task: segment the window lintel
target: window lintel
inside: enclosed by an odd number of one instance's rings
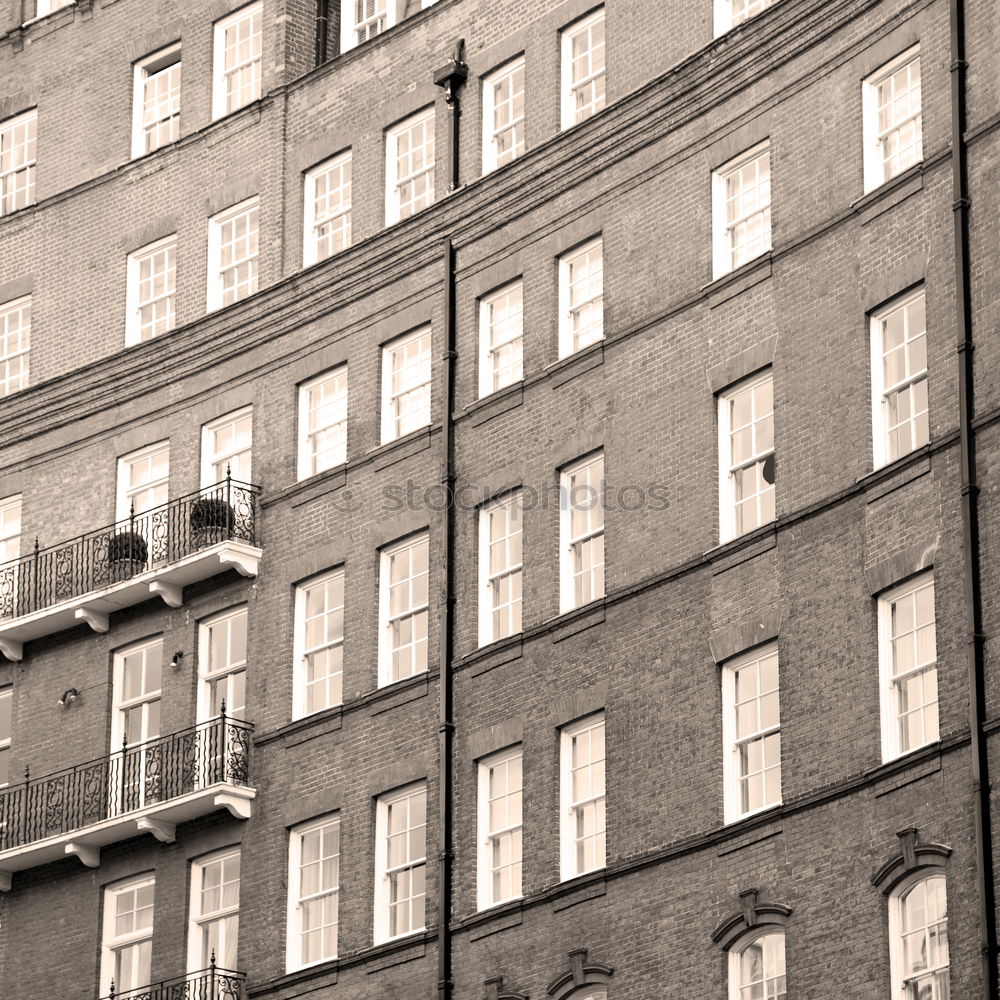
[[[758,890],[748,889],[739,893],[742,906],[740,911],[722,920],[712,933],[712,940],[719,945],[724,951],[728,951],[748,933],[766,927],[784,927],[793,911],[791,907],[780,903],[758,903]]]
[[[896,833],[901,845],[901,853],[890,858],[874,873],[871,879],[872,885],[880,889],[887,897],[906,878],[918,871],[944,868],[946,861],[953,851],[949,846],[937,843],[921,843],[917,841],[918,833],[917,828],[910,827]]]

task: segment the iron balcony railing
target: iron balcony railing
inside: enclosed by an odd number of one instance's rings
[[[223,715],[182,731],[129,746],[101,758],[33,780],[26,770],[25,782],[0,789],[0,852],[79,830],[218,783],[248,786],[252,724]]]
[[[33,553],[0,565],[0,621],[17,618],[126,580],[146,571],[170,564],[220,542],[233,539],[255,544],[256,501],[260,488],[228,478],[211,487],[178,498],[114,524],[42,549],[36,539]]]
[[[101,1000],[245,1000],[245,973],[223,969],[216,966],[213,961],[209,968],[180,977],[148,985],[134,990],[115,992],[112,983],[112,991]]]

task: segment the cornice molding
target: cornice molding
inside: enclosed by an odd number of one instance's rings
[[[556,135],[504,169],[475,180],[409,220],[382,231],[332,259],[285,278],[244,301],[202,317],[191,324],[0,400],[0,421],[5,427],[5,444],[10,447],[145,396],[226,363],[384,289],[383,275],[392,274],[395,283],[437,263],[442,239],[449,234],[459,251],[549,202],[556,191],[572,189],[695,120],[831,36],[877,4],[877,0],[785,0],[762,16],[754,31],[731,32],[573,130]],[[353,322],[322,341],[341,339],[429,295],[437,285],[436,274],[411,294]],[[696,143],[673,151],[666,161],[677,161],[715,140],[738,123],[728,120]],[[824,59],[827,66],[842,64],[872,40],[869,36]],[[911,4],[876,29],[882,35],[933,0]],[[317,349],[319,341],[268,359],[269,369]],[[741,116],[740,122],[785,97],[791,89],[787,84]],[[587,202],[576,214],[620,193],[621,186]],[[482,260],[459,270],[460,281],[493,261]],[[662,163],[629,179],[630,186],[645,183]],[[175,398],[161,412],[172,412],[189,400]],[[814,73],[801,77],[796,86],[807,86]],[[244,373],[246,381],[257,376],[256,370]],[[278,91],[262,99],[266,106]]]

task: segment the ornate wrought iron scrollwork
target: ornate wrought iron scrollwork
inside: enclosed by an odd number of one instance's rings
[[[255,494],[245,487],[232,486],[232,504],[235,519],[234,528],[234,537],[246,541],[253,542],[255,537]]]
[[[245,785],[249,777],[249,752],[250,748],[249,731],[242,725],[231,721],[227,723],[228,733],[226,752],[226,771],[225,778],[235,784]]]
[[[21,563],[14,563],[0,569],[0,619],[10,618],[15,616]]]

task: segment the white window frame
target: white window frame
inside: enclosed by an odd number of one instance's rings
[[[383,687],[427,671],[428,665],[429,628],[430,622],[430,560],[429,531],[423,530],[381,549],[379,559],[379,623],[378,654],[378,686]],[[426,546],[428,567],[426,574],[427,599],[422,603],[413,604],[394,618],[390,617],[390,577],[393,558],[404,554],[412,562],[411,550],[422,544]],[[425,630],[428,635],[423,641],[424,649],[424,666],[402,676],[396,678],[393,663],[393,622],[405,618],[415,619],[420,614],[425,615]],[[407,577],[409,587],[412,592],[412,583],[420,574]],[[411,640],[410,648],[419,644]]]
[[[572,782],[572,755],[573,739],[583,733],[599,728],[605,731],[605,757],[600,760],[606,767],[606,732],[604,711],[600,711],[561,728],[560,733],[560,880],[565,881],[606,867],[606,842],[604,860],[592,868],[581,869],[577,863],[576,821],[578,808],[597,802],[606,803],[606,777],[601,791],[579,800],[574,800]],[[606,819],[605,829],[586,836],[593,836],[602,832],[606,838]],[[587,766],[592,766],[597,761],[592,758]]]
[[[286,943],[286,972],[289,973],[337,959],[339,950],[339,910],[341,875],[340,868],[343,850],[340,812],[334,812],[292,827],[289,832],[289,864]],[[303,901],[301,883],[302,841],[306,835],[319,831],[321,850],[325,832],[329,829],[336,829],[337,855],[320,856],[319,863],[337,857],[337,886],[313,894],[308,901],[315,901],[334,896],[337,912],[338,946],[333,953],[308,962],[304,961],[302,955],[302,929]]]
[[[910,989],[905,978],[905,961],[904,946],[902,941],[904,900],[921,883],[939,879],[944,883],[945,899],[945,914],[943,922],[946,929],[946,940],[949,944],[947,933],[948,924],[947,881],[942,869],[922,869],[909,876],[894,888],[888,900],[888,908],[890,967],[893,1000],[917,1000],[917,993]],[[930,972],[943,973],[950,981],[950,953],[948,964],[935,966]],[[941,991],[935,984],[933,1000],[943,1000],[949,993]]]
[[[16,494],[0,499],[0,565],[18,559],[20,555],[20,540],[22,523],[22,494]],[[10,518],[11,523],[17,523],[16,531],[6,527],[9,513],[16,509],[16,518]]]
[[[381,378],[382,384],[381,443],[386,444],[431,424],[432,419],[433,369],[433,345],[432,330],[430,326],[425,326],[409,332],[384,344],[381,349],[382,367]],[[426,375],[425,380],[397,393],[393,393],[394,357],[401,350],[405,359],[405,349],[413,343],[420,344],[420,353],[417,358],[409,367],[414,369],[419,365],[423,370],[417,374]],[[426,395],[426,420],[400,433],[399,422],[401,415],[398,403],[405,397],[422,390]],[[426,339],[426,346],[420,343]]]
[[[246,299],[256,293],[259,288],[260,242],[260,202],[258,196],[254,196],[209,218],[208,244],[207,311],[213,311]],[[241,257],[226,267],[222,265],[222,227],[244,215],[248,217],[247,226],[247,241],[256,242],[257,248],[256,252]],[[224,299],[229,288],[225,279],[226,273],[237,269],[246,264],[250,265],[250,287],[234,297],[232,302],[226,303]],[[256,221],[255,237],[250,225],[250,217],[252,213]],[[239,288],[241,281],[231,287]]]
[[[32,299],[30,295],[0,304],[0,398],[25,389],[30,383],[30,348]],[[17,347],[8,350],[8,343],[13,344],[16,335]],[[18,374],[11,374],[16,361]],[[13,324],[16,315],[18,325]]]
[[[293,719],[298,719],[343,704],[343,697],[331,700],[321,708],[308,710],[308,665],[307,658],[311,653],[340,648],[342,657],[344,639],[345,567],[338,567],[310,578],[297,585],[295,589],[293,652],[294,657],[293,680]],[[308,592],[314,588],[323,587],[325,592],[326,584],[339,582],[343,603],[325,609],[324,613],[328,618],[331,614],[335,617],[339,610],[341,623],[339,634],[327,634],[322,644],[307,649],[306,640],[307,634],[306,615]],[[343,660],[341,660],[341,689],[343,681]],[[327,674],[325,683],[329,684],[329,679],[336,674]]]
[[[773,4],[776,0],[714,0],[714,36],[718,37],[758,15]],[[737,14],[733,6],[738,2],[741,10]]]
[[[518,834],[518,864],[523,864],[523,852],[520,840],[523,823],[523,799],[515,821],[496,829],[492,829],[490,812],[491,794],[490,778],[494,769],[515,760],[519,762],[522,773],[521,784],[515,789],[508,788],[503,794],[508,798],[516,794],[520,800],[523,795],[523,746],[519,744],[497,752],[478,761],[478,827],[477,906],[480,911],[523,896],[523,881],[519,880],[518,891],[505,896],[495,896],[493,889],[493,875],[492,852],[495,837]]]
[[[525,57],[523,53],[483,77],[482,92],[483,174],[488,173],[520,157],[526,150],[525,125],[526,108]],[[511,104],[515,102],[519,93],[522,105],[521,116],[513,116],[498,129],[496,119],[496,87],[506,81],[511,88]],[[510,155],[506,155],[501,164],[498,149],[498,137],[508,132],[514,133]],[[514,91],[514,78],[520,73],[521,91]]]
[[[171,137],[146,151],[147,130],[145,124],[146,98],[146,84],[151,79],[176,68],[178,73],[182,72],[181,57],[181,43],[177,42],[148,55],[135,62],[133,69],[133,105],[131,158],[141,157],[177,140],[180,135],[180,122],[181,80],[178,79],[175,104],[176,110],[171,107],[171,113],[167,119],[160,118],[160,122],[167,121],[171,123]]]
[[[367,0],[372,6],[373,13],[365,21],[374,24],[380,13],[384,22],[378,30],[371,34],[366,33],[364,40],[359,40],[357,31],[359,24],[356,18],[356,0],[341,0],[340,30],[340,51],[344,52],[363,44],[383,33],[396,24],[397,0]],[[428,6],[427,0],[424,0],[424,6]]]
[[[419,781],[378,797],[376,805],[374,918],[374,945],[405,937],[426,929],[426,894],[427,860],[426,843],[427,781]],[[423,857],[407,858],[406,862],[395,867],[392,871],[411,870],[420,867],[424,868],[425,887],[424,900],[424,919],[419,927],[413,927],[395,935],[390,935],[390,870],[388,864],[388,828],[390,807],[402,801],[420,795],[424,796],[425,825],[425,852]]]
[[[598,538],[604,539],[606,529],[604,503],[604,450],[593,453],[560,470],[560,614],[603,598],[606,593],[606,582],[604,578],[604,568],[606,564],[606,551],[602,548],[602,583],[599,593],[595,592],[588,601],[577,601],[576,580],[578,575],[575,571],[577,547]],[[600,523],[598,527],[594,518],[588,518],[589,528],[578,536],[572,533],[572,514],[577,500],[575,479],[578,475],[598,463],[602,465],[600,503],[596,504],[591,501],[591,511],[600,506]],[[592,576],[598,567],[596,563],[588,571]]]
[[[126,266],[126,311],[125,344],[130,346],[166,333],[176,327],[176,268],[177,234],[172,234],[127,254]],[[168,264],[164,273],[169,279],[170,289],[163,294],[146,300],[142,300],[142,266],[148,260],[171,250],[173,251],[173,262]],[[168,317],[162,330],[153,332],[144,337],[141,312],[145,306],[158,302],[166,303]]]
[[[750,390],[767,381],[772,384],[772,447],[755,453],[753,458],[738,465],[740,470],[753,466],[771,456],[773,468],[776,461],[776,443],[774,439],[774,414],[773,371],[769,368],[757,374],[741,380],[719,393],[717,398],[718,418],[719,492],[720,508],[720,545],[773,522],[777,515],[773,518],[737,532],[736,524],[735,473],[737,469],[732,462],[730,401],[735,394]],[[777,500],[775,471],[774,495]]]
[[[0,739],[0,760],[6,758],[6,777],[4,777],[4,771],[0,769],[0,788],[7,786],[10,782],[11,770],[13,723],[13,684],[8,684],[0,687],[0,716],[7,715],[9,719],[8,731],[10,735]]]
[[[780,741],[781,735],[780,712],[780,666],[777,643],[769,643],[721,664],[723,718],[722,722],[723,740],[724,809],[726,823],[736,822],[744,818],[780,805],[782,801]],[[776,725],[762,727],[752,734],[739,738],[738,731],[736,696],[736,671],[774,656],[778,671],[779,720]],[[739,755],[741,745],[759,742],[772,735],[777,735],[779,740],[779,755],[778,770],[779,792],[777,799],[755,808],[744,810],[742,806],[742,778]]]
[[[603,237],[599,235],[561,254],[558,259],[559,277],[559,359],[566,358],[604,339],[604,274]],[[574,269],[595,250],[600,251],[600,269],[601,275],[599,292],[574,303],[572,295],[573,285],[579,282],[574,279]],[[591,322],[585,337],[578,338],[578,331],[574,330],[574,316],[587,308],[596,308],[599,318],[596,322]]]
[[[892,459],[889,439],[888,410],[887,394],[907,390],[922,381],[930,384],[926,353],[927,342],[926,303],[925,290],[923,285],[890,301],[873,311],[870,318],[871,381],[872,393],[873,463],[876,469],[905,456],[923,445],[914,445]],[[924,328],[920,333],[905,340],[902,348],[908,352],[908,347],[922,336],[924,341],[925,364],[922,370],[909,373],[903,380],[891,387],[885,386],[884,373],[885,320],[898,310],[905,310],[919,300],[923,300]],[[922,413],[926,415],[929,442],[930,435],[929,408]],[[912,445],[914,418],[911,413],[910,424]]]
[[[203,953],[200,940],[204,924],[233,916],[237,917],[235,934],[238,948],[240,905],[239,894],[242,887],[242,862],[240,846],[235,846],[216,851],[191,861],[190,902],[188,911],[187,968],[189,974],[199,972],[209,968],[211,956]],[[237,884],[237,902],[208,914],[200,913],[201,895],[204,884],[205,869],[210,865],[222,862],[233,857],[240,858],[240,878]],[[217,967],[234,972],[238,967],[238,959],[228,965],[223,953],[215,956]]]
[[[479,610],[479,645],[484,646],[503,638],[518,634],[522,631],[522,598],[508,602],[504,607],[512,608],[517,605],[516,623],[518,627],[501,635],[497,633],[494,620],[495,582],[516,576],[520,577],[519,590],[523,587],[523,496],[519,489],[482,507],[479,516],[479,569],[480,587]],[[506,555],[510,556],[510,540],[517,537],[517,545],[522,554],[521,559],[505,564],[502,570],[492,573],[491,548],[492,521],[494,516],[505,512],[507,530],[504,536],[504,550]]]
[[[242,470],[242,458],[232,473],[232,480],[247,483],[252,482],[251,476],[253,436],[253,406],[247,406],[218,417],[202,425],[201,446],[201,489],[207,489],[225,481],[225,473],[220,479],[216,479],[213,466],[224,461],[231,463],[234,457],[246,455],[246,468]],[[236,424],[248,415],[251,419],[249,447],[215,451],[212,445],[214,432],[229,423]]]
[[[212,117],[213,121],[232,113],[260,98],[262,93],[263,71],[263,0],[258,0],[228,14],[214,23],[213,30],[212,94]],[[231,27],[246,19],[260,19],[260,50],[256,55],[231,69],[225,65],[225,33]],[[230,93],[227,84],[227,75],[248,66],[252,66],[255,62],[259,64],[257,79],[257,93],[242,103],[231,108],[229,106]]]
[[[435,199],[436,139],[435,134],[436,122],[434,105],[430,105],[385,130],[386,165],[385,169],[386,187],[386,225],[390,225],[415,215],[432,205]],[[430,162],[420,170],[408,174],[401,178],[398,172],[398,142],[402,134],[428,122],[432,123],[428,132],[432,148]],[[399,186],[425,174],[430,178],[425,203],[403,214]],[[426,160],[426,146],[423,154]]]
[[[352,240],[352,150],[348,150],[320,163],[306,171],[304,175],[303,252],[303,266],[307,267],[337,254],[350,247]],[[336,190],[337,208],[321,215],[317,210],[317,192],[318,182],[321,177],[325,177],[328,185],[327,200],[332,200],[331,191]],[[333,226],[333,233],[340,233],[340,245],[321,254],[319,228],[327,225]],[[334,189],[329,187],[330,179],[339,178],[339,185]]]
[[[337,467],[347,462],[348,373],[347,364],[342,364],[300,384],[298,395],[298,464],[297,477],[300,481]],[[322,465],[318,461],[321,451],[314,448],[314,439],[319,435],[336,431],[341,440],[341,445],[332,454],[331,459],[324,459]],[[310,417],[314,413],[332,412],[332,419],[327,425],[310,429]],[[331,402],[312,406],[312,394],[317,391],[324,393],[329,386]]]
[[[247,692],[246,680],[249,662],[249,630],[250,624],[247,604],[239,604],[225,609],[198,621],[198,666],[197,721],[202,724],[220,716],[212,710],[212,683],[226,678],[227,693],[230,688],[228,678],[243,673],[244,700]],[[229,659],[223,665],[211,664],[211,630],[227,621],[241,616],[245,618],[247,638],[243,660]],[[243,720],[245,714],[245,706],[232,707],[231,699],[226,697],[226,718]]]
[[[914,61],[920,63],[920,44],[911,47],[877,69],[862,81],[864,193],[869,193],[923,160],[922,124],[922,76],[919,90],[921,107],[918,112],[886,132],[886,136],[897,131],[911,121],[920,121],[920,134],[914,159],[894,172],[890,173],[883,154],[883,138],[879,126],[879,87],[898,71]]]
[[[523,380],[523,279],[519,278],[490,292],[479,300],[480,349],[479,354],[479,397],[483,398]],[[516,307],[512,307],[510,315],[497,322],[495,310],[498,304],[516,293],[519,302]],[[500,366],[496,362],[496,355],[506,349],[520,355],[520,363]],[[506,381],[498,380],[498,372],[512,368],[511,377]],[[502,334],[498,340],[493,339],[499,330]]]
[[[155,926],[156,905],[155,878],[154,874],[145,874],[119,881],[105,886],[103,890],[103,925],[101,945],[101,958],[100,991],[102,996],[110,993],[112,980],[115,972],[115,963],[113,950],[116,946],[148,940],[152,943]],[[119,939],[115,933],[115,908],[114,901],[119,893],[141,889],[148,885],[153,885],[153,922],[148,932],[139,934],[134,932]]]
[[[772,248],[772,233],[771,212],[773,201],[771,187],[770,140],[766,139],[723,164],[712,172],[713,281],[718,279],[770,252]],[[760,204],[753,211],[739,216],[731,222],[728,213],[730,179],[738,175],[741,169],[766,156],[768,164],[768,200],[766,206]],[[766,215],[766,235],[758,252],[735,263],[733,233],[737,226],[762,215]]]
[[[66,7],[74,5],[77,0],[36,0],[34,20],[40,19],[58,11]]]
[[[562,131],[568,129],[593,116],[605,107],[607,102],[606,81],[606,41],[603,66],[599,72],[592,72],[577,81],[573,81],[572,45],[575,35],[588,30],[597,23],[605,20],[605,10],[603,6],[560,30],[561,76],[560,122]],[[574,97],[577,89],[599,79],[603,81],[603,94],[593,102],[598,105],[582,117],[577,119]]]
[[[785,933],[783,928],[772,924],[757,928],[741,938],[728,951],[728,1000],[743,1000],[749,993],[745,992],[754,984],[744,984],[742,980],[742,960],[744,952],[750,947],[768,939],[780,940],[780,950],[782,971],[781,977],[786,978],[785,943]],[[771,997],[772,993],[762,994]]]
[[[936,591],[933,571],[925,571],[879,595],[877,605],[881,719],[881,742],[883,763],[912,753],[940,740],[940,692],[937,697],[937,733],[930,739],[904,750],[899,729],[898,696],[895,681],[898,676],[906,677],[934,673],[935,690],[938,682],[936,629]],[[892,608],[895,602],[908,598],[927,587],[931,588],[934,605],[934,632],[935,660],[914,666],[900,675],[894,675],[892,635]]]
[[[37,126],[38,118],[37,109],[32,109],[0,121],[0,154],[7,149],[16,129],[25,126],[24,159],[5,172],[0,169],[0,216],[18,211],[36,203],[35,188],[35,177],[37,158]],[[27,173],[26,182],[23,190],[16,185],[12,190],[25,192],[23,199],[8,194],[8,182],[12,179],[16,180],[20,173]],[[9,196],[16,203],[10,210],[4,208]]]
[[[128,520],[131,512],[131,496],[142,490],[163,487],[164,500],[151,506],[158,506],[169,499],[169,484],[170,468],[169,464],[170,448],[169,440],[164,440],[119,457],[117,464],[116,521]],[[131,465],[166,453],[166,469],[163,475],[152,478],[138,488],[130,490],[128,483],[128,472]],[[140,504],[141,509],[135,510],[137,516],[150,509]]]

